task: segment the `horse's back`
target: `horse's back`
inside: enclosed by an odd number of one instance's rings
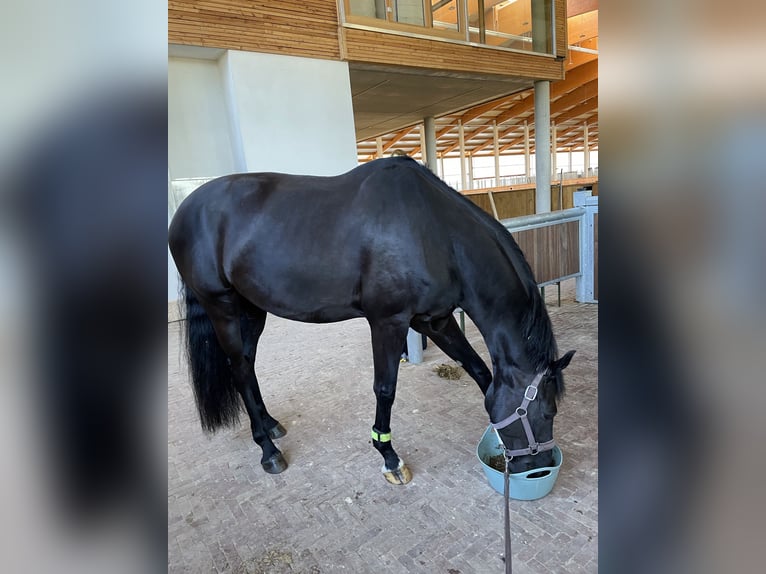
[[[212,289],[217,281],[221,289],[231,287],[251,302],[275,314],[299,320],[320,322],[340,320],[369,314],[371,308],[386,300],[385,313],[395,313],[409,307],[422,306],[434,292],[437,299],[454,299],[452,280],[456,274],[450,252],[448,225],[439,219],[446,209],[442,191],[433,189],[417,163],[404,157],[365,164],[339,176],[323,177],[265,173],[231,175],[212,180],[191,194],[179,208],[170,229],[171,248],[184,278],[198,276]]]

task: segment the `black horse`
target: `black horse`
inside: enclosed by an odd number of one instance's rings
[[[250,419],[253,437],[264,453],[261,462],[266,473],[281,473],[288,465],[273,441],[286,431],[266,410],[254,370],[255,351],[268,312],[293,320],[323,324],[365,316],[371,328],[377,408],[372,434],[374,447],[383,455],[386,479],[399,485],[408,482],[412,475],[391,446],[390,417],[396,389],[399,360],[409,326],[423,334],[461,365],[480,387],[491,421],[501,421],[519,410],[524,424],[509,424],[499,431],[505,445],[518,451],[510,466],[514,473],[553,464],[551,450],[537,449],[537,444],[551,444],[557,397],[563,392],[563,372],[574,351],[559,359],[551,324],[527,261],[507,230],[420,164],[404,156],[371,161],[339,176],[321,177],[265,173],[230,175],[207,182],[182,202],[169,227],[169,246],[185,286],[187,347],[196,400],[203,428],[209,431],[237,422],[241,397]],[[452,314],[458,305],[471,317],[488,345],[494,375],[465,339]]]

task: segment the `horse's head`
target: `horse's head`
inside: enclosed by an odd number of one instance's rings
[[[564,390],[563,370],[569,363],[575,351],[570,351],[559,359],[551,362],[543,372],[528,374],[517,371],[505,381],[498,376],[488,390],[485,399],[485,406],[493,424],[498,431],[505,446],[513,455],[511,462],[511,473],[524,472],[530,469],[554,465],[552,450],[553,444],[553,420],[557,412],[557,400]]]

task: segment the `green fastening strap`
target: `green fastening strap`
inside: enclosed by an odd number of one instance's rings
[[[391,433],[379,433],[373,428],[371,432],[372,439],[379,442],[391,442]]]

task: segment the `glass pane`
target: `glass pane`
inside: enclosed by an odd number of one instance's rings
[[[459,30],[457,0],[430,0],[433,26],[436,29]]]
[[[352,15],[387,20],[386,2],[385,0],[349,0],[350,11]]]
[[[551,53],[551,0],[468,0],[468,18],[471,41],[519,50],[547,53]]]
[[[423,2],[422,0],[395,0],[392,2],[394,10],[394,21],[409,24],[423,26],[425,23],[424,19]]]

